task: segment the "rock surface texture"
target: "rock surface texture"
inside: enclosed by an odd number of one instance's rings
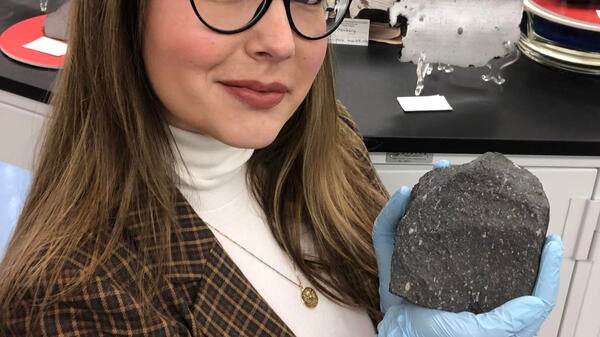
[[[549,220],[549,204],[540,181],[529,171],[516,165],[501,154],[488,152],[467,164],[435,169],[424,175],[413,189],[406,213],[398,224],[392,261],[390,291],[417,305],[454,312],[469,311],[476,313],[486,312],[516,297],[532,294]]]

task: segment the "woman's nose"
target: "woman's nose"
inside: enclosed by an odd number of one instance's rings
[[[258,60],[267,60],[273,62],[281,61],[291,57],[295,54],[295,40],[297,37],[292,30],[288,20],[284,4],[282,0],[273,0],[268,9],[261,19],[252,27],[248,31],[250,38],[246,44],[246,49],[250,56]]]

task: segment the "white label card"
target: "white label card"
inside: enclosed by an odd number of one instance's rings
[[[417,153],[395,152],[386,152],[386,163],[404,163],[425,164],[429,164],[433,163],[433,153]]]
[[[54,39],[43,36],[35,40],[24,45],[23,47],[41,52],[55,56],[61,56],[66,54],[67,47],[67,43]]]
[[[333,34],[329,38],[329,42],[333,44],[356,45],[364,46],[368,46],[369,34],[369,20],[365,19],[347,19],[349,18],[343,20],[341,24]]]
[[[447,111],[452,110],[452,108],[447,101],[444,96],[440,95],[435,95],[431,96],[419,96],[401,97],[397,97],[397,99],[402,108],[406,112],[429,111]]]

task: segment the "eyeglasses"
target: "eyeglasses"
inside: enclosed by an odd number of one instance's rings
[[[209,28],[219,33],[228,34],[238,33],[248,29],[258,22],[268,9],[273,0],[190,0],[193,9],[199,19]],[[283,0],[288,20],[291,27],[301,37],[312,40],[324,38],[333,32],[341,23],[348,9],[351,0]]]

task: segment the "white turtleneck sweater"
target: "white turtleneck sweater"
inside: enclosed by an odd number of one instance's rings
[[[212,138],[169,126],[172,132],[183,161],[178,159],[177,167],[180,178],[179,189],[202,220],[220,231],[278,271],[292,280],[298,281],[291,259],[278,245],[265,220],[264,215],[248,188],[245,178],[247,161],[253,153],[253,149],[242,149],[231,147]],[[344,306],[332,301],[318,291],[319,302],[315,308],[307,308],[300,300],[300,288],[272,270],[247,252],[216,231],[212,231],[221,245],[252,285],[297,337],[317,337],[321,336],[368,337],[374,336],[375,332],[371,322],[366,312]],[[309,282],[300,274],[303,286],[311,286]]]

